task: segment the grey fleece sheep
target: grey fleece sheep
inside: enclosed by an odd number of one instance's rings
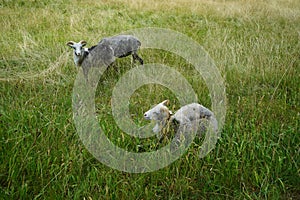
[[[133,61],[134,63],[137,59],[142,66],[144,61],[138,56],[137,52],[141,45],[141,42],[135,37],[131,35],[119,35],[116,36],[104,38],[96,45],[89,48],[83,48],[87,43],[83,40],[77,43],[72,41],[70,41],[66,44],[70,47],[74,49],[74,63],[78,66],[82,66],[85,77],[88,78],[88,73],[89,69],[93,66],[105,65],[109,65],[116,60],[114,58],[120,58],[132,55]],[[85,63],[86,59],[89,61]]]
[[[99,45],[102,46],[110,46],[113,51],[113,56],[119,58],[125,57],[131,55],[133,59],[134,63],[137,59],[139,61],[142,66],[143,64],[143,60],[138,56],[137,52],[141,45],[141,42],[135,37],[131,35],[117,35],[119,36],[115,36],[104,38],[96,45],[91,47],[92,48],[83,48],[87,43],[86,41],[82,40],[78,43],[71,41],[70,40],[67,44],[68,46],[74,49],[74,62],[77,66],[81,66],[84,60],[87,56],[95,47]]]

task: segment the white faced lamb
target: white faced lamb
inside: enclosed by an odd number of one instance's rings
[[[104,38],[98,43],[108,45],[113,49],[114,55],[115,57],[120,58],[132,55],[133,61],[134,63],[137,59],[142,66],[143,64],[143,60],[139,56],[137,53],[137,52],[141,45],[141,42],[135,37],[131,35],[119,35],[115,36]]]
[[[166,100],[162,102],[155,106],[151,109],[144,113],[144,118],[148,120],[152,120],[156,122],[156,124],[154,128],[152,129],[154,133],[158,134],[158,136],[160,139],[159,135],[160,131],[167,125],[168,120],[169,120],[172,113],[166,106],[169,104],[169,100]]]
[[[86,41],[82,40],[81,41],[77,43],[73,41],[70,41],[66,44],[70,47],[73,48],[73,56],[74,62],[76,66],[81,66],[81,65],[83,61],[87,56],[92,49],[96,47],[94,46],[93,46],[90,48],[83,48],[87,43]]]
[[[168,123],[174,123],[179,125],[178,130],[178,134],[175,135],[175,139],[180,142],[182,133],[184,137],[188,137],[191,135],[185,135],[192,132],[196,134],[200,137],[203,133],[207,132],[207,129],[210,123],[214,132],[218,131],[218,124],[216,119],[213,113],[207,108],[197,103],[192,103],[184,106],[177,110],[173,116],[172,113],[166,106],[169,102],[167,99],[154,107],[148,111],[144,113],[144,118],[148,120],[153,120],[157,122],[155,126],[152,131],[156,133],[162,132],[163,128],[167,127]]]

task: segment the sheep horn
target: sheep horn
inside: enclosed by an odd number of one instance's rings
[[[70,41],[65,44],[69,46],[74,45],[75,42],[74,41]]]

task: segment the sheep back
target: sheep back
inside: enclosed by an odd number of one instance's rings
[[[133,53],[131,52],[136,52],[139,48],[141,46],[141,42],[135,37],[130,35],[120,35],[116,36],[104,38],[99,42],[99,44],[103,44],[111,46],[114,52],[114,56],[119,58],[128,56],[129,55]]]
[[[209,109],[197,103],[191,103],[180,108],[172,117],[172,119],[174,119],[180,123],[181,124],[188,123],[195,120],[199,120],[203,118],[210,118],[213,114]]]

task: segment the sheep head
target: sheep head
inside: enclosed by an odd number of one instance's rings
[[[87,44],[87,42],[83,40],[81,40],[81,41],[77,43],[73,41],[66,42],[69,47],[73,48],[74,52],[74,63],[78,66],[80,66],[84,58],[84,54],[85,50],[83,47]]]
[[[166,106],[169,104],[169,100],[164,100],[164,101],[158,104],[151,109],[144,113],[144,118],[147,120],[151,120],[156,121],[156,124],[154,128],[153,127],[153,132],[158,134],[157,137],[160,138],[163,136],[160,134],[159,133],[166,125],[169,118],[172,113]]]
[[[86,41],[82,40],[81,41],[77,43],[72,41],[69,41],[67,44],[68,46],[74,49],[74,53],[76,56],[80,56],[83,55],[84,50],[83,48],[87,43]]]
[[[144,118],[148,120],[162,121],[168,119],[172,113],[166,106],[169,104],[169,100],[164,100],[164,101],[158,104],[151,109],[144,113]]]

